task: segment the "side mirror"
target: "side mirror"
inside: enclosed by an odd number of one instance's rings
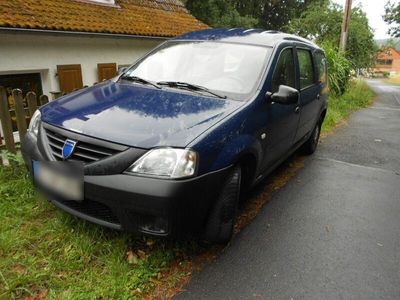
[[[297,102],[298,104],[299,92],[297,89],[284,85],[280,85],[279,88],[278,92],[272,94],[268,91],[267,96],[269,98],[272,103],[276,103],[284,105],[296,104]]]

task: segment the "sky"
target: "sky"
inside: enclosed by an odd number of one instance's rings
[[[375,39],[382,39],[389,38],[389,35],[387,33],[389,26],[383,21],[382,16],[384,13],[384,7],[387,0],[353,0],[353,7],[357,5],[361,4],[363,9],[366,13],[369,20],[369,24],[374,30],[375,35]],[[333,0],[334,2],[344,6],[346,0]],[[392,0],[392,3],[399,3],[400,0]]]

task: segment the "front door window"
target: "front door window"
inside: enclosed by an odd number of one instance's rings
[[[277,92],[280,85],[284,85],[289,86],[294,88],[296,87],[295,80],[295,65],[293,52],[293,48],[289,48],[282,51],[279,58],[275,68],[272,80],[271,92]]]

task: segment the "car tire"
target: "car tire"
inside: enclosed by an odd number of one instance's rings
[[[314,128],[309,138],[304,144],[302,148],[302,152],[307,155],[311,155],[316,151],[318,144],[320,136],[321,131],[321,127],[322,123],[323,122],[319,121],[318,122]]]
[[[225,244],[229,242],[233,234],[240,194],[241,178],[241,167],[236,165],[229,175],[223,186],[219,195],[211,212],[207,223],[204,237],[207,241],[215,243]]]

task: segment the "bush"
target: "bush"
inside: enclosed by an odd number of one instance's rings
[[[344,120],[353,112],[359,109],[369,106],[372,102],[375,96],[375,94],[370,88],[364,81],[355,79],[356,80],[351,80],[348,84],[348,88],[344,94],[340,96],[333,95],[329,97],[329,103],[328,112],[323,125],[322,132],[328,132]]]
[[[329,43],[327,43],[322,45],[326,55],[328,64],[329,84],[329,88],[331,93],[338,96],[342,95],[346,91],[350,79],[350,75],[352,68],[350,61],[345,57],[343,53],[338,50],[338,48]]]

